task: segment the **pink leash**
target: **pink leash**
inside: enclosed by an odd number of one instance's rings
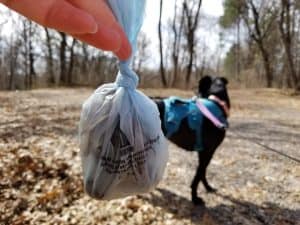
[[[227,126],[222,123],[219,119],[214,116],[200,100],[196,100],[196,104],[199,109],[203,114],[205,116],[217,127],[221,129],[225,129]]]

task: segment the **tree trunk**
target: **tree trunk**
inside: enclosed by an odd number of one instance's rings
[[[175,1],[174,16],[172,26],[172,28],[174,36],[172,53],[173,67],[173,80],[171,84],[172,87],[174,87],[177,79],[178,65],[178,51],[177,53],[178,37],[179,36],[178,34],[176,25],[177,23],[177,0]]]
[[[56,83],[55,79],[54,70],[53,65],[54,67],[53,58],[53,52],[52,48],[51,37],[48,28],[45,28],[46,38],[46,43],[48,52],[47,63],[47,71],[49,74],[49,82],[52,86],[53,85]]]
[[[60,46],[60,80],[61,84],[65,85],[67,84],[66,71],[66,49],[67,47],[66,34],[60,32],[61,39]]]
[[[281,34],[281,38],[283,43],[287,59],[289,73],[288,74],[288,80],[292,80],[293,86],[295,89],[300,88],[299,86],[297,74],[295,67],[292,51],[292,34],[291,28],[292,24],[291,17],[291,4],[290,0],[281,0],[281,8],[279,24],[279,29]]]
[[[267,87],[269,88],[272,87],[273,79],[273,74],[270,62],[269,55],[265,48],[264,49],[264,45],[261,43],[259,46],[260,48],[263,60],[264,67],[265,71]]]
[[[186,84],[186,88],[188,88],[189,85],[192,72],[194,57],[194,44],[191,43],[194,42],[194,37],[190,37],[188,42],[192,44],[189,44],[189,61],[187,67],[186,79],[185,80]]]
[[[240,81],[241,67],[240,52],[241,54],[240,35],[240,19],[238,19],[237,24],[237,40],[236,57],[236,78],[239,83]]]
[[[29,88],[32,89],[34,80],[35,80],[36,74],[34,66],[35,61],[33,49],[32,38],[34,30],[33,29],[33,24],[30,20],[29,23],[29,33],[28,46],[29,54],[28,52],[29,62]]]
[[[163,0],[160,0],[160,10],[159,21],[158,28],[159,38],[160,54],[160,71],[162,83],[164,87],[167,87],[167,82],[165,72],[163,56],[163,46],[162,31],[161,26],[162,26],[161,22],[163,6]]]
[[[17,56],[14,55],[13,46],[10,47],[11,49],[10,65],[9,72],[10,70],[9,83],[9,90],[13,90],[15,87],[14,83],[15,73],[15,62],[14,58]]]
[[[264,34],[262,30],[261,31],[260,20],[261,20],[259,12],[254,3],[253,0],[250,0],[249,3],[250,4],[254,19],[254,30],[251,30],[250,25],[249,27],[250,22],[246,20],[245,21],[248,28],[249,33],[250,33],[252,38],[257,44],[261,53],[263,60],[264,67],[265,71],[265,75],[266,79],[267,87],[272,87],[273,81],[273,72],[270,61],[270,55],[267,50],[264,43],[266,32],[269,31],[267,27],[264,31]],[[269,28],[271,23],[268,26]]]
[[[72,85],[73,84],[73,80],[72,78],[73,74],[74,60],[74,48],[76,44],[76,40],[74,37],[72,43],[70,50],[70,57],[68,70],[67,79],[67,83],[68,85]]]
[[[189,8],[188,5],[187,0],[184,0],[183,4],[183,8],[185,13],[185,17],[187,25],[186,29],[188,46],[189,56],[189,61],[186,69],[186,71],[187,69],[185,83],[187,89],[188,87],[190,82],[193,66],[195,50],[196,42],[196,33],[199,21],[200,9],[201,8],[202,0],[198,0],[198,4],[194,15],[193,12],[194,6],[193,6]]]
[[[34,67],[34,62],[35,62],[33,50],[32,43],[31,39],[29,42],[29,52],[30,50],[29,55],[29,88],[31,89],[33,87],[33,83],[35,79],[36,75],[36,73]]]
[[[12,35],[9,48],[9,80],[8,89],[10,90],[14,90],[16,87],[15,79],[17,68],[18,57],[20,49],[19,50],[21,41],[19,40],[14,41],[16,42],[11,41],[14,39]]]
[[[172,24],[172,28],[174,36],[172,53],[173,67],[173,80],[171,86],[174,87],[176,83],[178,76],[178,68],[179,68],[178,64],[180,51],[181,43],[182,32],[184,19],[184,11],[182,7],[182,12],[180,15],[179,13],[180,19],[179,27],[177,27],[177,16],[178,18],[177,9],[177,0],[175,3],[174,13],[175,11],[174,16]]]
[[[29,62],[28,58],[29,50],[28,39],[29,39],[27,23],[28,21],[24,19],[22,19],[22,26],[23,24],[22,30],[23,28],[22,33],[23,45],[24,49],[22,53],[23,53],[24,63],[24,83],[25,89],[29,89],[29,70]]]

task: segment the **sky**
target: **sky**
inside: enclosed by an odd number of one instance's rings
[[[146,15],[143,27],[143,30],[152,31],[157,30],[156,26],[157,26],[159,15],[159,6],[160,0],[148,0],[146,8]],[[201,12],[202,11],[209,15],[218,17],[222,15],[223,13],[223,3],[222,5],[223,0],[202,0]],[[163,13],[164,19],[168,18],[172,16],[174,12],[174,4],[175,0],[164,0],[164,4]]]

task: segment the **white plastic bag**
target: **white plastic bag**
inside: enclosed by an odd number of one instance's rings
[[[81,155],[83,168],[84,184],[85,191],[94,198],[107,200],[150,191],[154,188],[161,179],[167,162],[168,156],[167,143],[161,130],[161,124],[157,107],[149,98],[142,93],[136,90],[138,79],[137,75],[129,68],[130,60],[124,62],[120,62],[120,70],[115,83],[105,84],[98,88],[83,104],[79,129]],[[143,19],[145,0],[107,0],[116,17],[124,29],[134,50],[136,38],[141,26]]]

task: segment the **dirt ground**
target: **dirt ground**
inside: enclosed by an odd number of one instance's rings
[[[219,191],[215,194],[207,194],[202,186],[199,187],[199,195],[207,202],[205,207],[194,206],[190,200],[190,186],[197,164],[197,156],[195,152],[186,152],[171,144],[169,146],[170,157],[164,178],[155,191],[148,194],[111,201],[99,201],[93,200],[83,193],[82,186],[81,166],[78,146],[77,129],[82,101],[88,97],[92,90],[86,89],[63,89],[49,90],[45,89],[25,92],[0,92],[0,225],[18,225],[25,224],[36,225],[51,224],[105,225],[148,224],[167,225],[202,224],[206,225],[227,224],[241,225],[256,224],[284,225],[289,224],[300,224],[300,165],[287,155],[300,160],[300,97],[289,95],[277,90],[258,89],[254,90],[230,90],[232,105],[229,129],[225,140],[216,153],[208,169],[208,180]],[[177,95],[189,98],[194,93],[174,90],[143,90],[147,94],[153,96],[162,96]]]

